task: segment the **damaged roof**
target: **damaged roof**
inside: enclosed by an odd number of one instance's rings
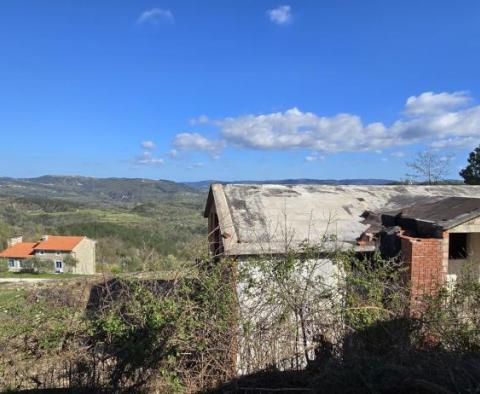
[[[442,229],[446,230],[466,222],[476,217],[480,216],[480,198],[464,197],[449,197],[441,200],[427,203],[421,203],[383,214],[391,217],[401,215],[402,218],[412,219],[416,221],[420,221],[432,224]]]
[[[400,185],[396,186],[340,186],[316,185],[226,184],[212,184],[205,211],[206,218],[211,208],[215,207],[218,217],[224,245],[224,252],[228,255],[246,255],[282,253],[291,248],[297,248],[304,242],[319,244],[325,239],[335,239],[338,246],[349,247],[356,244],[357,239],[371,224],[365,218],[365,211],[379,213],[419,204],[428,204],[440,201],[448,197],[473,197],[480,196],[480,186],[449,185],[433,186]]]

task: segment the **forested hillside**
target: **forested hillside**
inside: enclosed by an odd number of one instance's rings
[[[167,197],[180,194],[184,195],[199,194],[196,190],[186,185],[165,180],[136,179],[124,178],[97,178],[73,176],[45,176],[36,178],[0,178],[0,195],[4,195],[28,197],[50,197],[100,205],[107,205],[126,203],[131,204],[161,200]]]
[[[96,178],[73,176],[45,176],[37,178],[0,178],[0,246],[4,247],[9,236],[21,234],[28,240],[38,239],[42,234],[75,235],[85,235],[97,241],[97,266],[98,270],[129,271],[149,270],[160,264],[164,268],[174,265],[179,261],[191,261],[200,244],[205,247],[206,223],[202,214],[210,181],[193,182],[185,184],[164,180],[117,178]],[[302,183],[337,184],[386,184],[387,180],[305,180],[292,180],[267,181],[286,184]],[[247,183],[256,181],[238,182]]]
[[[157,264],[174,264],[176,260],[189,260],[192,246],[202,240],[207,230],[202,214],[205,198],[205,194],[183,185],[167,181],[155,181],[139,179],[100,179],[76,177],[48,177],[25,180],[0,179],[0,246],[4,247],[9,236],[23,234],[26,239],[36,240],[43,234],[76,235],[86,235],[98,241],[97,248],[98,268],[108,270],[134,271],[148,269]]]

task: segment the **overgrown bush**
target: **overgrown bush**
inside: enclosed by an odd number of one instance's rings
[[[362,257],[321,246],[304,245],[300,250],[240,262],[220,259],[198,261],[195,270],[172,276],[172,280],[161,279],[162,272],[154,271],[137,276],[121,275],[90,285],[85,282],[70,283],[67,288],[56,285],[29,291],[23,299],[14,291],[5,305],[0,297],[0,378],[12,387],[23,388],[65,387],[120,392],[197,392],[219,386],[219,390],[243,393],[251,388],[260,389],[304,388],[310,392],[386,393],[391,392],[475,392],[480,386],[480,286],[476,277],[465,276],[463,281],[439,291],[424,300],[420,309],[413,310],[409,288],[400,262],[383,259],[377,255]],[[222,385],[236,375],[236,367],[251,375]],[[82,301],[86,292],[88,296],[87,306]],[[238,354],[241,363],[235,364]]]
[[[32,262],[33,266],[37,272],[46,273],[52,273],[54,270],[54,263],[52,260],[46,259],[42,259],[34,258],[36,259],[32,259]]]
[[[154,389],[163,392],[190,392],[213,386],[234,376],[232,349],[234,342],[234,293],[231,267],[224,264],[211,264],[205,262],[202,269],[172,280],[157,279],[154,273],[146,278],[123,277],[107,279],[92,286],[82,281],[33,290],[17,301],[15,292],[7,306],[0,300],[0,340],[6,347],[0,357],[0,379],[9,384],[13,381],[18,388],[51,387],[87,388],[95,391],[120,392],[140,392]],[[81,301],[86,290],[89,295],[86,307]],[[5,312],[5,326],[1,324]]]

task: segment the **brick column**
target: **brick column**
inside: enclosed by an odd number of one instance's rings
[[[409,267],[409,278],[411,285],[411,289],[412,299],[414,300],[424,295],[433,295],[440,284],[442,284],[445,278],[444,257],[444,239],[432,238],[419,238],[400,235],[402,250],[402,254],[404,261]],[[447,245],[447,254],[448,252],[448,243]],[[448,255],[447,257],[447,265],[448,263]]]

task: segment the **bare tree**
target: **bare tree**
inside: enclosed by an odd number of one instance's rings
[[[410,168],[413,172],[413,174],[406,174],[407,178],[412,179],[418,182],[424,182],[430,185],[438,183],[443,180],[450,172],[450,164],[452,159],[452,155],[440,156],[434,152],[430,151],[425,151],[423,152],[418,152],[415,158],[410,162],[406,162],[406,166]]]

